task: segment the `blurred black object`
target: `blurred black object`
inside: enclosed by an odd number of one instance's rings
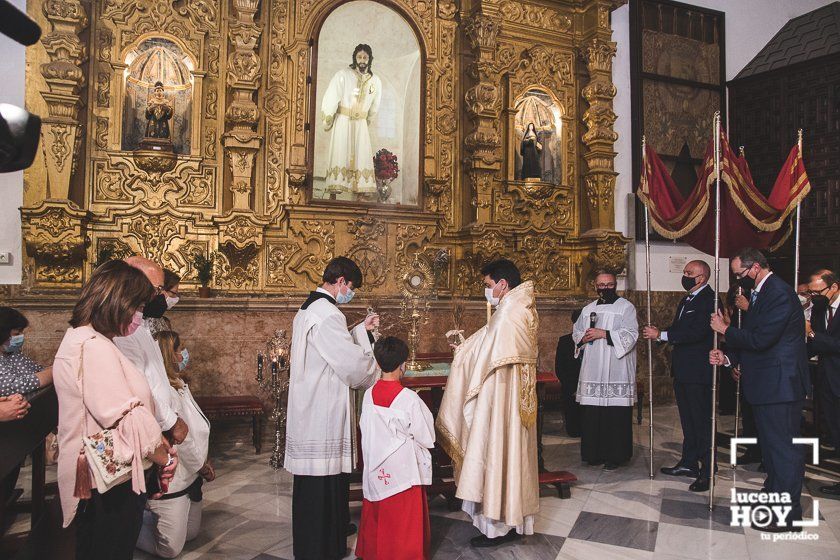
[[[31,165],[35,157],[40,136],[41,118],[13,105],[0,103],[0,173],[16,171],[27,168]]]
[[[41,35],[41,30],[39,26],[25,14],[19,10],[7,0],[0,0],[0,33],[4,34],[22,45],[29,46],[37,42]]]
[[[0,173],[16,171],[29,167],[34,159],[40,137],[41,118],[13,105],[0,103]],[[36,23],[6,0],[0,0],[0,32],[21,44],[28,46],[37,42],[41,35],[41,29]]]

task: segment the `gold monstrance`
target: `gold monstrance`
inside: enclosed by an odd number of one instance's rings
[[[401,290],[404,296],[401,306],[400,319],[408,324],[408,335],[409,357],[406,363],[406,369],[412,371],[422,371],[429,368],[430,364],[417,359],[417,349],[419,342],[420,326],[428,323],[428,313],[430,306],[430,300],[434,293],[435,279],[431,266],[422,259],[415,257],[413,264],[403,277]]]

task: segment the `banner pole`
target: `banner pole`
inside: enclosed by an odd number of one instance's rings
[[[735,419],[734,436],[737,440],[739,436],[740,407],[741,383],[740,374],[736,382],[736,404]],[[742,311],[739,307],[737,310],[737,326],[740,330],[742,326]],[[734,470],[736,467],[736,457],[731,457],[731,466]],[[739,295],[743,295],[743,288],[738,285],[737,294]],[[736,448],[736,456],[737,454],[737,446]]]
[[[739,436],[739,429],[741,412],[740,407],[741,384],[740,375],[736,382],[736,404],[735,419],[734,436],[737,440]],[[742,312],[739,307],[736,312],[737,316],[737,327],[740,329],[742,325]],[[739,156],[743,159],[745,156],[745,150],[744,146],[739,146]],[[736,457],[730,457],[731,461],[731,468],[736,469]],[[743,295],[743,287],[738,286],[737,291],[737,295]],[[736,456],[737,454],[737,447],[736,449]]]
[[[715,153],[715,240],[714,277],[714,290],[716,302],[719,294],[720,278],[720,154],[721,128],[721,116],[720,111],[716,111],[714,115]],[[717,381],[719,369],[718,365],[713,365],[713,372],[711,402],[711,438],[710,461],[709,511],[713,510],[714,502],[716,451],[716,403]],[[713,350],[719,350],[719,335],[715,330],[713,341]],[[717,304],[714,308],[717,312]]]
[[[649,478],[654,479],[654,422],[653,399],[653,375],[652,352],[652,339],[647,339],[648,383],[649,409],[650,418],[649,427]],[[644,207],[645,225],[645,252],[646,274],[646,299],[647,325],[652,325],[651,300],[651,277],[650,254],[649,221],[649,208],[645,203]],[[646,140],[644,136],[642,138],[642,157],[643,173],[645,173],[646,151]]]
[[[797,288],[799,283],[800,261],[800,232],[801,212],[800,210],[801,202],[797,204],[796,213],[795,236],[794,272],[793,284],[795,289]],[[798,131],[798,145],[799,157],[802,158],[802,143],[803,129],[799,128]]]

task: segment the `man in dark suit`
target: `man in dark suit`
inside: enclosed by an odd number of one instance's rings
[[[715,309],[715,293],[708,284],[710,269],[708,264],[698,259],[685,264],[681,284],[688,294],[679,304],[672,325],[663,330],[651,325],[644,327],[643,334],[644,338],[672,344],[673,348],[671,359],[671,374],[674,379],[674,388],[683,434],[682,458],[675,466],[661,468],[662,473],[674,476],[687,476],[695,478],[689,489],[696,492],[708,491],[712,460],[711,456],[712,368],[706,359],[713,345],[713,333],[707,319]]]
[[[719,350],[710,351],[710,363],[719,365],[740,367],[742,388],[746,399],[752,406],[762,448],[762,456],[767,475],[765,490],[770,493],[790,493],[792,511],[781,528],[777,526],[779,519],[765,527],[752,526],[763,531],[796,531],[802,528],[792,526],[791,522],[803,518],[800,500],[804,471],[804,450],[793,443],[793,438],[799,437],[803,400],[809,387],[804,314],[796,292],[770,270],[765,256],[759,250],[744,248],[730,261],[731,271],[746,290],[753,288],[750,306],[741,328],[726,324],[722,314],[716,311],[712,316],[711,327],[726,338],[727,355]]]
[[[581,406],[576,400],[576,396],[583,353],[582,351],[578,357],[574,357],[575,345],[571,333],[559,337],[557,344],[555,362],[555,373],[561,383],[561,390],[565,423],[567,435],[571,437],[580,437],[581,425],[580,427]],[[583,309],[577,309],[571,312],[572,326],[576,322]]]
[[[840,452],[840,319],[837,318],[840,305],[840,278],[831,270],[820,270],[811,275],[808,290],[813,305],[811,309],[810,321],[807,325],[808,348],[809,354],[818,356],[816,396],[819,400],[821,410],[830,430],[832,442],[836,453]],[[819,489],[829,495],[840,496],[840,482],[830,486],[824,486]]]

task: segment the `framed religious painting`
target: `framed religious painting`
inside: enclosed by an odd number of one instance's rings
[[[514,107],[515,114],[513,119],[514,179],[518,181],[541,182],[556,186],[563,184],[563,130],[569,124],[565,122],[565,110],[551,93],[537,88],[532,88],[515,100]]]
[[[389,5],[367,0],[352,0],[338,6],[326,15],[314,40],[314,97],[310,118],[310,130],[314,130],[314,140],[311,144],[311,201],[329,204],[363,204],[420,206],[422,147],[422,83],[424,55],[417,34],[408,19]]]
[[[641,139],[644,134],[647,143],[654,148],[668,168],[674,181],[683,194],[688,194],[695,185],[707,144],[713,138],[712,121],[714,113],[720,109],[725,124],[725,13],[667,0],[630,0],[631,84],[633,159],[633,187],[637,189],[641,168]],[[643,205],[636,203],[637,236],[644,236]],[[651,232],[651,239],[662,239],[655,232]]]

